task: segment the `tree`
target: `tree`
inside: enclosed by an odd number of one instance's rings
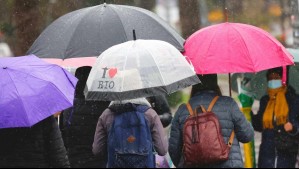
[[[183,37],[186,38],[188,37],[195,32],[200,28],[200,20],[199,5],[197,0],[179,0],[180,18],[181,28]]]
[[[224,6],[227,7],[230,13],[230,15],[232,18],[232,19],[243,13],[243,1],[237,0],[223,0],[224,4],[225,2]]]
[[[11,37],[13,35],[13,31],[14,29],[12,25],[12,9],[14,4],[14,0],[10,0],[12,1],[3,1],[1,5],[0,6],[1,15],[0,16],[0,32],[4,33],[4,36],[9,37]],[[9,38],[8,38],[4,40],[7,42],[9,41]]]
[[[135,4],[134,0],[114,0],[112,1],[114,2],[110,2],[110,3],[122,5],[134,5]],[[111,0],[109,0],[111,1],[113,0]]]
[[[54,20],[68,13],[79,9],[85,7],[84,1],[80,0],[56,0],[56,1],[53,5],[53,9],[56,9],[52,11],[52,19]]]
[[[152,11],[153,9],[156,5],[156,1],[154,0],[139,0],[138,6],[145,9]]]
[[[15,3],[13,17],[14,25],[16,32],[15,50],[14,52],[16,56],[25,55],[26,52],[33,43],[40,33],[41,26],[41,15],[37,9],[39,4],[39,1],[33,0],[25,0],[19,1],[21,0],[16,0]]]

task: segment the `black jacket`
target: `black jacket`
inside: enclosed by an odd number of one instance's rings
[[[35,125],[31,128],[24,128],[2,129],[0,131],[0,168],[53,168],[69,168],[70,166],[66,150],[64,146],[60,131],[57,123],[54,117],[51,116]]]
[[[147,99],[150,103],[152,107],[157,113],[159,116],[164,128],[169,126],[171,122],[173,117],[172,118],[171,110],[170,110],[168,102],[165,96],[154,96],[152,97],[148,97]]]
[[[258,161],[259,167],[269,166],[269,161],[267,161],[273,157],[271,156],[275,156],[275,151],[268,151],[270,150],[274,150],[276,149],[274,140],[275,136],[275,130],[278,129],[283,129],[283,125],[281,126],[274,126],[274,129],[263,129],[263,116],[270,98],[266,94],[260,101],[260,105],[258,113],[255,115],[252,114],[252,123],[255,130],[262,133],[262,138],[260,147],[259,152],[259,163]],[[288,92],[286,93],[286,97],[289,107],[289,122],[291,122],[293,126],[293,130],[290,135],[297,135],[299,130],[299,101],[298,97],[295,93],[292,88],[289,88]],[[277,150],[277,153],[282,153],[287,154],[288,158],[291,159],[296,157],[296,154],[284,152]],[[279,166],[283,165],[281,160],[279,160]],[[289,163],[289,161],[285,161],[285,163]],[[293,148],[297,150],[296,146]],[[274,164],[274,159],[273,161],[273,166]],[[289,164],[287,165],[291,165],[293,164]]]
[[[289,121],[293,124],[295,132],[297,132],[297,130],[299,127],[299,98],[295,93],[295,92],[293,88],[289,88],[287,93],[286,94],[287,104],[288,102],[289,108]],[[267,106],[270,98],[268,97],[270,96],[266,95],[260,100],[260,105],[258,113],[255,115],[252,114],[253,120],[252,118],[252,123],[255,130],[259,132],[264,132],[263,127],[263,116]]]
[[[101,159],[98,159],[93,155],[92,150],[92,146],[97,123],[100,116],[105,109],[109,106],[109,102],[93,101],[86,101],[83,99],[76,98],[74,102],[74,107],[67,110],[63,112],[62,118],[61,129],[63,136],[64,141],[68,152],[70,162],[72,168],[104,168],[106,163]]]

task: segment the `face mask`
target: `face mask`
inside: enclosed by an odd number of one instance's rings
[[[276,89],[282,87],[282,80],[272,80],[268,82],[268,87],[271,89]]]

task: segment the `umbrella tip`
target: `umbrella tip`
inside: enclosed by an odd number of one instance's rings
[[[135,29],[133,29],[133,39],[136,40],[137,40],[136,36]]]

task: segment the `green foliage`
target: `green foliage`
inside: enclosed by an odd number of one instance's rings
[[[170,106],[171,107],[175,107],[183,103],[187,103],[189,99],[189,95],[181,91],[177,91],[179,92],[176,92],[168,96],[167,99]]]
[[[87,0],[86,2],[85,0],[85,5],[88,6],[92,6],[99,5],[105,2],[103,1],[105,0]],[[110,0],[105,1],[108,3],[109,1]]]
[[[0,26],[0,31],[4,33],[4,34],[8,36],[12,36],[14,31],[14,27],[10,24],[6,23],[1,23]]]
[[[207,0],[206,2],[209,9],[213,10],[214,9],[220,9],[218,8],[222,9],[223,4],[223,0]]]

